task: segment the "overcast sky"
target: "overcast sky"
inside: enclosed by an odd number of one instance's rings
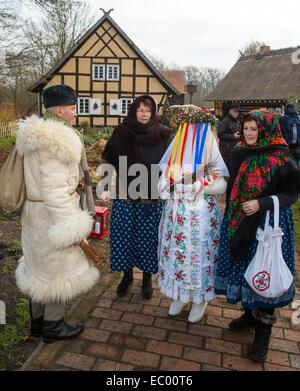
[[[88,0],[91,4],[91,8],[96,14],[103,15],[99,7],[106,9],[115,8],[111,15],[119,25],[139,48],[163,59],[168,63],[175,63],[181,66],[192,65],[199,67],[206,66],[220,68],[227,72],[235,63],[238,58],[238,51],[254,40],[263,41],[270,45],[274,49],[300,45],[300,0],[210,0],[181,0]]]

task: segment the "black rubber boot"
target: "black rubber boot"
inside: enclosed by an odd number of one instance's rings
[[[31,324],[30,333],[31,337],[37,338],[41,336],[42,335],[43,327],[43,317],[40,317],[36,319],[32,319],[31,317]]]
[[[152,275],[147,273],[143,272],[142,290],[142,295],[144,299],[149,299],[151,298],[153,294],[152,281]]]
[[[71,339],[76,337],[83,332],[85,326],[81,325],[69,325],[65,323],[63,319],[59,321],[45,321],[44,319],[43,326],[43,331],[42,335],[43,337],[43,341],[48,344],[56,341],[65,340]]]
[[[43,316],[41,316],[37,318],[34,319],[33,317],[32,304],[31,300],[29,300],[29,310],[31,322],[30,332],[30,336],[36,338],[40,337],[42,335],[43,325]]]
[[[229,329],[233,331],[239,331],[253,327],[254,327],[254,318],[252,314],[252,310],[246,309],[244,309],[244,313],[238,318],[231,321],[229,325]]]
[[[117,296],[119,297],[124,296],[127,292],[129,285],[131,285],[133,282],[133,269],[131,269],[125,272],[121,281],[117,288]]]
[[[272,331],[272,327],[276,320],[275,316],[265,313],[259,310],[253,311],[253,315],[255,319],[255,333],[254,340],[249,356],[249,358],[255,361],[261,362],[265,361],[267,357],[270,338]]]

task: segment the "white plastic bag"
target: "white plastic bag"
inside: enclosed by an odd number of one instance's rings
[[[258,228],[256,236],[259,243],[255,254],[244,275],[244,276],[251,289],[261,296],[268,298],[275,298],[279,297],[289,290],[290,287],[293,282],[293,276],[290,271],[283,258],[281,246],[283,233],[279,225],[279,201],[277,196],[272,196],[274,204],[274,229],[269,225],[270,211],[267,212],[264,230]]]

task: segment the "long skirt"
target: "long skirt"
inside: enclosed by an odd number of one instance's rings
[[[174,300],[179,300],[184,303],[192,302],[200,305],[204,301],[209,301],[215,298],[214,287],[214,272],[215,266],[218,261],[218,247],[220,238],[219,234],[221,223],[221,212],[215,196],[205,196],[199,202],[195,208],[191,209],[188,207],[188,203],[183,200],[168,200],[165,207],[160,225],[159,244],[159,285],[162,292],[168,297]]]
[[[111,255],[110,262],[112,271],[126,271],[135,267],[149,274],[154,274],[158,272],[158,259],[157,255],[158,239],[158,230],[162,211],[164,203],[152,204],[134,204],[136,203],[120,200],[114,200],[112,207],[110,229],[110,245]]]
[[[215,293],[226,295],[228,303],[233,304],[241,301],[243,307],[248,309],[261,308],[272,308],[283,307],[292,302],[295,294],[295,284],[293,283],[289,290],[281,296],[277,298],[264,298],[253,291],[247,283],[243,275],[255,254],[258,244],[257,240],[253,241],[249,248],[247,256],[243,259],[236,260],[232,258],[229,247],[229,241],[227,233],[227,219],[225,211],[221,229],[221,237],[219,253],[219,261],[216,268],[215,289]],[[294,242],[294,230],[293,225],[292,212],[290,208],[280,208],[279,225],[284,233],[282,245],[282,249],[283,257],[292,274],[295,275]],[[260,228],[264,228],[265,219],[266,213],[264,213],[261,220]],[[270,216],[270,224],[273,226],[274,213],[272,212]]]

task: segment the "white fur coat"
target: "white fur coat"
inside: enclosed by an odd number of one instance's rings
[[[88,236],[92,226],[92,219],[88,213],[80,209],[79,202],[79,197],[75,191],[79,180],[79,164],[81,156],[82,144],[77,134],[69,127],[60,122],[51,120],[44,120],[33,115],[20,123],[18,128],[16,146],[18,153],[24,156],[24,171],[27,199],[22,210],[22,242],[23,256],[20,260],[16,272],[17,285],[21,291],[35,301],[43,303],[60,302],[66,302],[74,297],[91,289],[99,277],[99,271],[90,265],[83,252],[77,244]]]

